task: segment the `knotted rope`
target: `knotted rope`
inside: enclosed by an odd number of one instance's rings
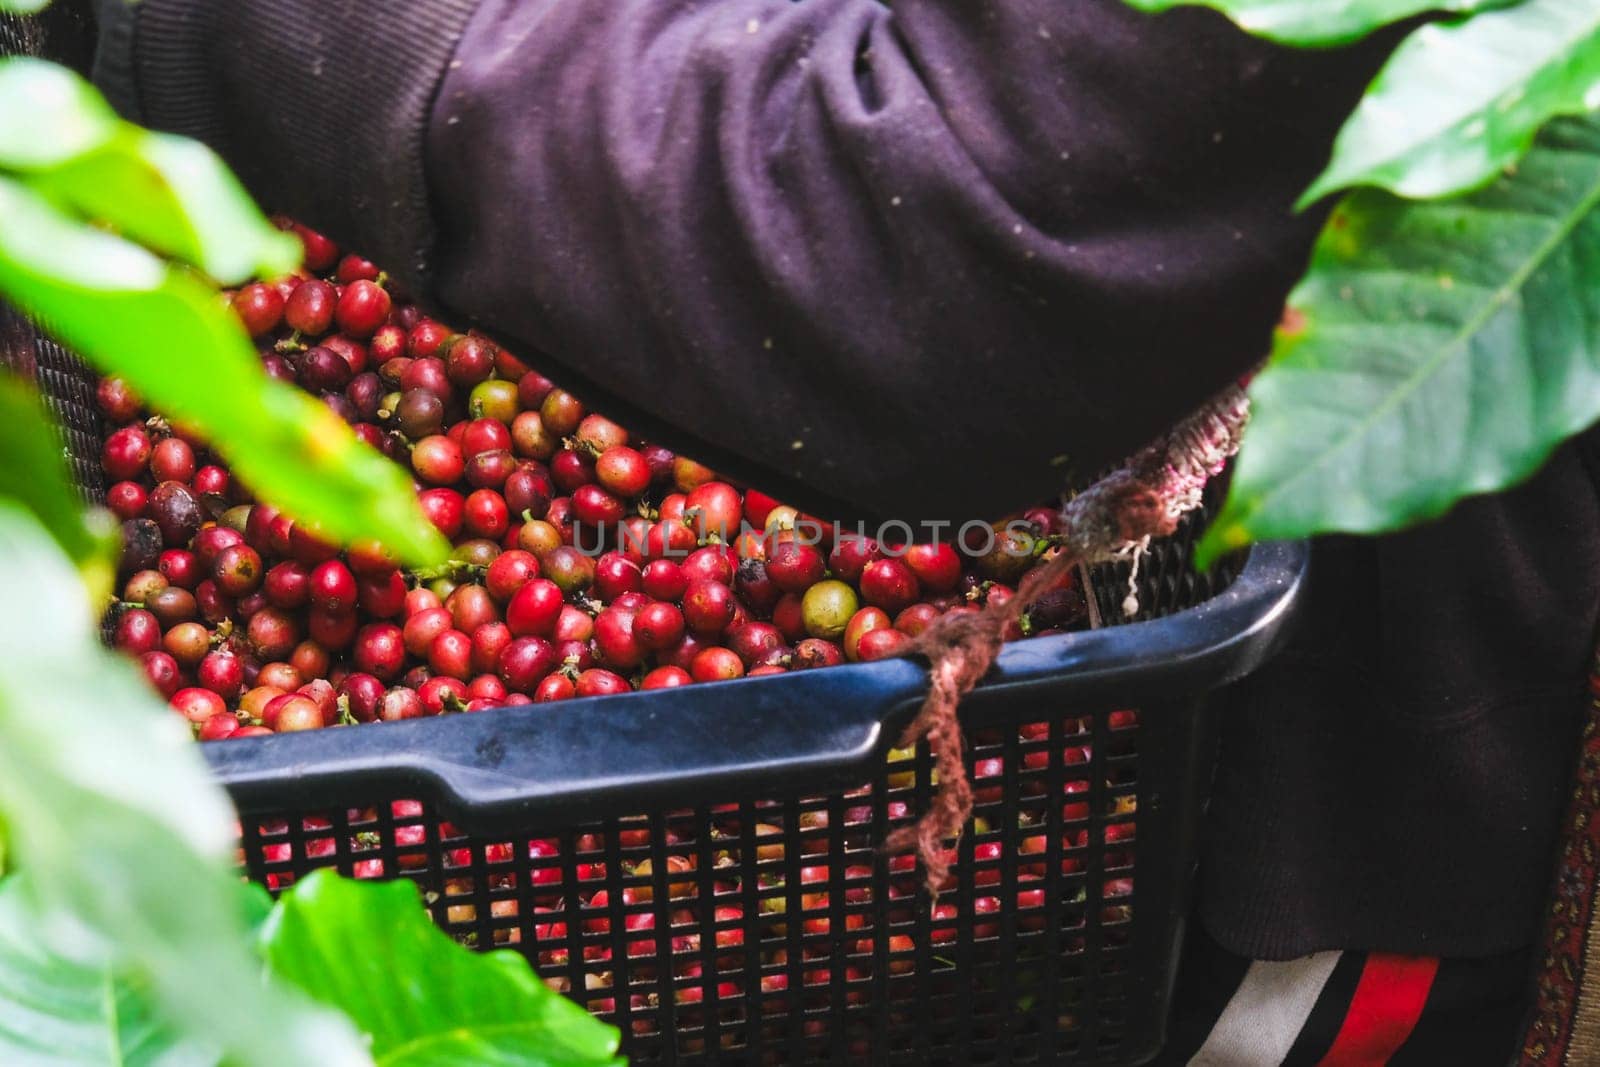
[[[911,652],[930,661],[930,687],[919,712],[898,743],[903,749],[926,739],[935,757],[939,780],[933,802],[916,824],[895,830],[885,842],[885,850],[894,854],[915,848],[924,866],[929,889],[935,896],[949,874],[950,858],[944,843],[961,832],[972,812],[973,796],[964,761],[964,745],[958,715],[960,702],[988,672],[1001,648],[1005,632],[1037,598],[1054,587],[1077,566],[1121,558],[1174,531],[1182,517],[1199,506],[1206,482],[1219,473],[1236,452],[1249,405],[1241,388],[1231,387],[1182,424],[1065,504],[1059,516],[1063,539],[1055,556],[1025,576],[1015,595],[976,612],[941,616],[912,643]],[[1130,615],[1138,609],[1136,601],[1124,607]]]

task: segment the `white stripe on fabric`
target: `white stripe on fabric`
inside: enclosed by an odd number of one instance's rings
[[[1188,1062],[1189,1067],[1278,1067],[1293,1046],[1342,953],[1329,950],[1290,961],[1253,961],[1239,986],[1214,1025],[1203,1045]]]

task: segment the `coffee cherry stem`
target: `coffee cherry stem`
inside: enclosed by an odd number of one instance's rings
[[[562,439],[562,443],[564,448],[586,456],[592,460],[597,460],[604,450],[602,446],[592,441],[575,436],[569,436]]]
[[[1063,533],[1053,533],[1036,537],[1032,549],[1033,557],[1039,557],[1050,551],[1063,549],[1068,546],[1068,535]]]
[[[353,715],[350,708],[349,698],[347,694],[341,694],[336,697],[336,707],[338,712],[337,721],[339,725],[356,725],[360,722]]]
[[[307,347],[302,340],[302,336],[298,330],[293,330],[287,337],[280,340],[274,345],[274,350],[281,354],[294,354],[304,352]]]
[[[699,525],[705,511],[698,507],[689,507],[684,510],[682,521],[692,529]],[[702,547],[720,545],[724,543],[720,532],[707,529],[698,540],[698,545]]]

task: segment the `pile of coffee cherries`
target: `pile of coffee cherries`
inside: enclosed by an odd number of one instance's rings
[[[487,337],[455,331],[392,293],[378,267],[300,225],[284,223],[301,237],[306,253],[302,272],[232,292],[231,305],[257,343],[267,372],[317,395],[367,442],[411,471],[423,512],[455,546],[451,562],[428,572],[405,571],[375,542],[340,549],[251,495],[196,435],[152,412],[117,378],[102,380],[97,395],[109,429],[102,453],[107,505],[123,522],[122,585],[109,623],[114,646],[140,659],[151,684],[208,740],[488,709],[809,669],[900,654],[933,619],[1012,595],[1019,577],[1051,552],[1051,509],[1010,516],[954,544],[889,544],[812,519],[659,444],[638,439]],[[1037,605],[1012,636],[1070,627],[1084,617],[1084,598],[1069,581]]]

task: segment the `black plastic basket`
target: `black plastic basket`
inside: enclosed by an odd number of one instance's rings
[[[876,845],[928,807],[936,780],[927,746],[888,759],[926,684],[921,664],[899,660],[477,714],[211,744],[204,751],[243,813],[241,862],[252,877],[277,890],[317,866],[357,877],[408,877],[419,883],[437,923],[470,944],[523,950],[547,979],[619,1026],[634,1062],[836,1063],[1142,1063],[1161,1047],[1210,765],[1205,694],[1263,662],[1286,623],[1307,559],[1302,545],[1265,545],[1207,577],[1191,570],[1192,523],[1144,557],[1137,578],[1141,622],[1008,644],[993,674],[962,708],[977,799],[975,826],[956,843],[954,876],[934,904],[912,859],[883,856]],[[99,423],[90,379],[67,353],[0,314],[0,355],[37,381],[64,432],[83,489],[97,494]],[[1102,615],[1118,620],[1130,580],[1126,566],[1100,568],[1094,585]]]
[[[1222,595],[1157,621],[1015,643],[964,709],[980,823],[957,844],[955,875],[934,910],[912,861],[886,857],[874,846],[930,803],[934,778],[926,745],[896,763],[884,758],[925,684],[922,666],[902,660],[471,716],[209,746],[206,753],[246,814],[244,856],[252,877],[280,886],[318,865],[363,877],[405,874],[421,883],[438,923],[477,945],[522,948],[546,975],[622,1027],[634,1062],[1141,1063],[1160,1048],[1210,760],[1201,696],[1262,661],[1282,625],[1306,557],[1297,546],[1256,548],[1240,575]]]

